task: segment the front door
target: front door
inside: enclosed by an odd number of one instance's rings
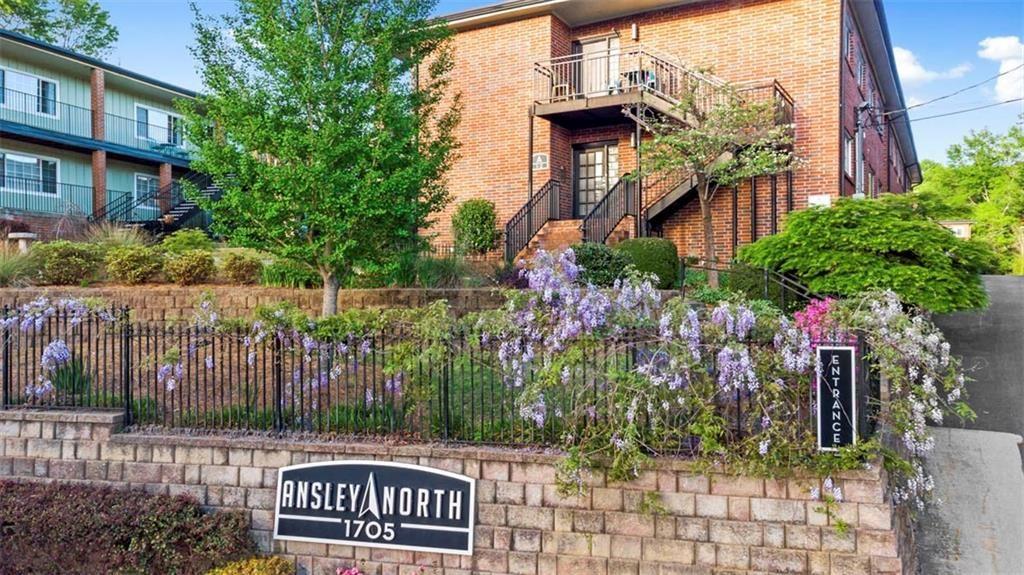
[[[616,143],[601,143],[579,146],[574,149],[574,210],[575,218],[581,218],[587,215],[593,208],[618,181],[618,148]]]

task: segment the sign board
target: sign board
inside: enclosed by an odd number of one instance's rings
[[[475,480],[465,476],[422,466],[387,462],[354,460],[311,463],[284,467],[279,470],[274,535],[276,539],[468,555],[472,555],[475,514]]]
[[[534,153],[532,158],[533,168],[535,170],[544,170],[548,169],[549,165],[549,158],[548,154],[544,153]]]
[[[856,348],[851,346],[819,346],[816,350],[819,368],[817,391],[817,434],[819,450],[834,451],[844,446],[855,444],[857,440],[856,383],[855,364]]]

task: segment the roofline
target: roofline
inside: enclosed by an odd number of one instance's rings
[[[445,21],[452,25],[462,23],[466,23],[472,20],[496,14],[540,6],[546,4],[555,4],[560,3],[564,0],[508,0],[506,1],[438,16],[438,20]]]
[[[873,0],[879,18],[882,34],[890,68],[895,81],[899,102],[899,109],[906,109],[906,101],[897,69],[883,1],[879,0]],[[904,167],[915,169],[911,170],[916,174],[916,183],[922,183],[921,171],[912,130],[909,123],[909,118],[905,111],[902,115],[905,123],[905,128],[910,146],[909,152],[913,155],[913,162]]]
[[[94,68],[98,68],[108,72],[138,81],[166,91],[191,98],[197,98],[198,94],[193,91],[104,62],[96,58],[88,56],[8,30],[0,29],[0,39],[5,39],[65,58]]]

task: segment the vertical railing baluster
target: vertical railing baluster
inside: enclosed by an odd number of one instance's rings
[[[122,325],[121,371],[122,385],[122,392],[124,400],[124,423],[127,427],[133,424],[132,388],[131,368],[132,370],[131,355],[131,351],[132,325],[130,320],[128,307],[123,307],[120,314],[120,318]]]

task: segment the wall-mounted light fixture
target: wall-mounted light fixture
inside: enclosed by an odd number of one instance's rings
[[[638,24],[634,22],[631,25],[631,38],[634,42],[639,40],[639,29]]]

